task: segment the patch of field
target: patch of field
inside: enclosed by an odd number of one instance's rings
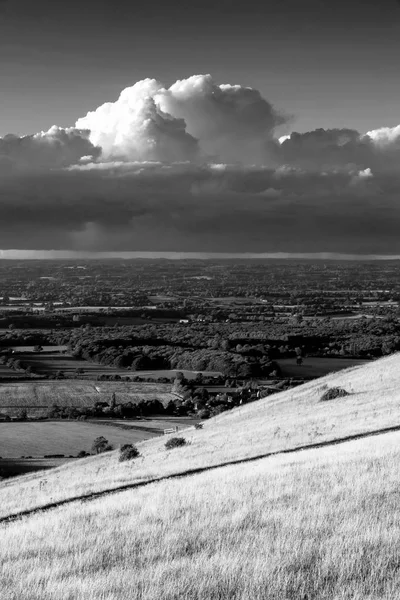
[[[173,370],[163,370],[143,371],[139,371],[129,372],[130,375],[137,376],[144,378],[165,378],[174,379],[178,372],[183,374],[186,379],[190,380],[195,379],[198,374],[201,374],[205,377],[217,377],[222,375],[222,372],[208,371],[194,371],[188,370],[177,369]]]
[[[147,430],[127,430],[102,424],[70,421],[45,421],[43,422],[22,422],[0,423],[0,456],[4,458],[28,456],[37,457],[52,454],[76,455],[80,450],[90,451],[91,445],[94,439],[99,436],[103,436],[116,447],[121,444],[128,443],[136,443],[152,436]]]
[[[371,362],[367,360],[347,358],[304,357],[302,365],[296,365],[296,358],[279,359],[276,361],[281,369],[283,378],[284,377],[315,378],[324,376],[328,374],[352,367],[362,365]]]
[[[195,424],[200,422],[200,419],[196,419],[189,417],[183,417],[165,416],[161,415],[154,418],[146,418],[130,420],[126,419],[118,420],[114,419],[110,420],[96,419],[96,422],[103,423],[107,422],[111,425],[117,426],[121,426],[125,428],[132,428],[140,430],[145,430],[154,431],[154,433],[163,434],[164,430],[167,429],[177,427],[178,431],[195,425]],[[95,422],[92,419],[91,422]]]
[[[44,348],[42,352],[46,353],[53,352],[51,353],[57,352],[59,353],[68,351],[68,346],[64,345],[45,345],[41,347]],[[30,353],[36,353],[35,346],[29,345],[27,346],[10,346],[9,348],[17,352]]]
[[[125,369],[120,369],[78,359],[67,353],[52,351],[35,352],[30,349],[25,351],[21,349],[15,350],[14,357],[31,366],[35,372],[44,375],[56,375],[59,371],[63,372],[66,377],[71,377],[75,376],[77,370],[82,369],[83,373],[78,375],[81,378],[86,378],[95,379],[102,374],[126,376],[132,376],[132,372]]]
[[[26,377],[25,373],[22,373],[14,370],[10,368],[5,365],[0,364],[0,384],[2,378],[10,378],[17,379],[26,378]]]
[[[0,411],[12,415],[11,409],[24,408],[31,409],[28,414],[35,414],[34,409],[50,407],[54,404],[61,406],[81,407],[92,406],[97,402],[111,402],[113,393],[115,393],[117,403],[131,402],[136,403],[142,400],[158,399],[165,405],[174,398],[170,384],[139,382],[95,382],[91,383],[78,380],[56,380],[39,382],[27,381],[15,383],[11,382],[0,384]]]
[[[0,561],[2,565],[2,599],[7,600],[96,600],[103,598],[118,600],[173,600],[178,598],[194,600],[226,599],[239,600],[395,600],[400,588],[398,545],[400,522],[398,517],[399,433],[335,447],[261,460],[248,465],[238,465],[191,477],[156,484],[83,503],[76,503],[1,526]],[[58,470],[60,480],[64,480],[62,471]]]
[[[374,431],[400,424],[400,355],[397,354],[368,364],[339,372],[232,410],[204,422],[204,429],[189,428],[180,434],[189,442],[185,447],[168,452],[164,449],[165,437],[156,437],[139,444],[142,457],[132,465],[119,462],[115,453],[84,459],[76,466],[65,465],[48,473],[49,489],[47,494],[42,494],[38,489],[36,475],[25,477],[18,485],[18,495],[9,487],[4,489],[0,484],[0,517],[23,509],[42,506],[50,495],[55,499],[63,499],[92,491],[100,491],[124,485],[182,473],[190,469],[210,467],[224,463],[256,457],[264,454],[298,447],[307,444],[331,441],[347,436]],[[325,386],[340,386],[351,392],[349,396],[326,402],[320,402]],[[63,484],[59,483],[60,472]]]
[[[60,458],[46,459],[42,458],[30,459],[25,459],[17,458],[19,459],[2,458],[0,461],[0,478],[9,478],[36,472],[39,471],[44,471],[55,468],[72,460],[71,458]]]

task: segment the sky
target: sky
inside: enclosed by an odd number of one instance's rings
[[[121,1],[0,0],[0,248],[26,250],[200,252],[332,252],[364,254],[399,254],[400,196],[400,111],[399,107],[400,3],[396,0],[263,0],[203,0],[137,3]]]

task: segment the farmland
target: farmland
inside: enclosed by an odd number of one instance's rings
[[[180,369],[164,370],[140,371],[136,371],[135,374],[143,378],[164,378],[175,379],[177,372],[182,373],[185,378],[189,380],[195,379],[198,374],[200,374],[206,377],[218,377],[222,375],[222,373],[218,371],[195,371]]]
[[[0,423],[0,456],[7,458],[26,456],[36,457],[51,454],[77,455],[80,450],[90,451],[93,440],[99,436],[104,436],[115,446],[126,443],[137,443],[158,434],[155,430],[153,434],[143,429],[124,429],[103,424],[70,421],[64,422],[30,422]]]
[[[52,346],[43,347],[43,351],[39,352],[35,352],[32,347],[27,346],[23,347],[14,347],[13,357],[30,366],[35,373],[44,376],[55,376],[61,371],[65,377],[72,377],[76,376],[78,370],[82,370],[79,375],[80,378],[87,379],[94,379],[103,374],[125,376],[131,374],[124,369],[120,369],[78,359],[67,353],[65,347],[61,346]]]
[[[314,378],[321,377],[334,372],[351,367],[362,365],[369,361],[360,359],[346,358],[331,358],[307,357],[303,359],[303,365],[296,365],[296,358],[291,358],[279,359],[277,362],[281,370],[281,375],[284,377]]]
[[[35,382],[31,381],[3,383],[0,387],[0,412],[12,415],[12,409],[27,408],[29,413],[37,416],[41,409],[45,409],[55,404],[68,407],[85,407],[92,406],[97,402],[110,402],[113,393],[115,393],[118,403],[130,402],[134,403],[148,399],[157,399],[166,405],[174,396],[170,393],[171,385],[158,383],[114,382],[99,382],[93,383],[76,380],[56,380]]]

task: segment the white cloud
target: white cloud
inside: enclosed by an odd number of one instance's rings
[[[391,128],[387,127],[383,127],[375,130],[368,131],[366,135],[373,140],[374,144],[378,147],[383,148],[381,147],[395,146],[400,147],[400,125]]]
[[[176,82],[168,89],[154,79],[143,80],[123,90],[116,102],[104,104],[76,122],[76,127],[90,130],[90,139],[93,144],[101,146],[103,159],[178,161],[182,160],[218,160],[226,162],[239,161],[244,163],[265,162],[269,154],[268,146],[271,142],[275,127],[284,121],[256,89],[235,85],[217,85],[209,75],[197,75]]]

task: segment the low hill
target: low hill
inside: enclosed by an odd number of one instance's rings
[[[264,455],[269,453],[400,425],[400,355],[396,354],[369,364],[335,373],[295,388],[240,407],[205,422],[203,430],[195,430],[192,426],[183,434],[189,445],[168,453],[164,448],[165,438],[154,438],[139,445],[142,457],[133,464],[118,463],[116,452],[88,458],[46,473],[46,486],[40,485],[43,475],[39,473],[0,485],[0,518],[13,513],[46,505],[51,497],[53,502],[81,495],[143,482],[178,474],[193,469],[202,469],[217,465]],[[325,387],[340,386],[350,392],[349,396],[326,402],[320,402]],[[15,485],[20,492],[16,498]]]
[[[65,502],[49,512],[32,514],[16,521],[1,524],[4,598],[31,600],[151,598],[175,599],[244,598],[310,600],[364,598],[393,598],[400,580],[395,540],[399,529],[396,514],[400,432],[375,435],[386,428],[400,428],[400,355],[394,355],[367,365],[336,373],[239,408],[206,422],[201,430],[190,428],[181,433],[189,444],[167,452],[164,447],[167,436],[140,443],[141,458],[120,464],[116,451],[89,458],[42,473],[0,483],[0,518]],[[331,387],[343,387],[350,395],[323,402],[320,396]],[[365,435],[363,439],[332,445],[343,438]],[[104,495],[84,504],[82,496]],[[295,449],[314,445],[322,446],[300,452]],[[267,455],[290,450],[290,454]],[[140,488],[122,490],[136,485]]]

